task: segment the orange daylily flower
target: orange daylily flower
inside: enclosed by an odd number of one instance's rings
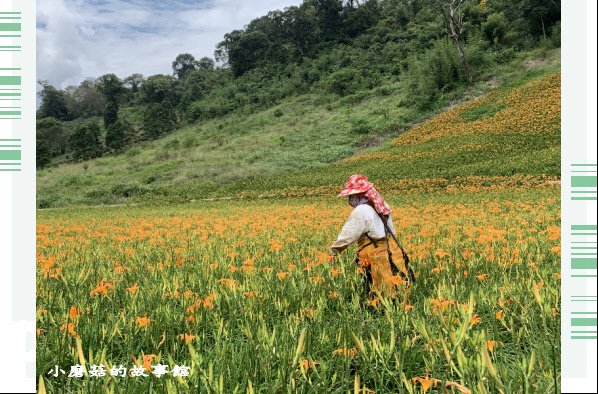
[[[127,288],[127,291],[131,293],[132,294],[134,294],[138,291],[139,287],[139,286],[136,282],[135,284]]]
[[[431,301],[433,305],[432,312],[436,314],[438,310],[443,311],[447,310],[450,306],[455,306],[455,301],[453,300],[445,300],[441,297],[439,299],[435,299],[435,298],[431,299]]]
[[[201,303],[204,309],[213,309],[214,305],[213,303],[215,299],[216,295],[216,294],[212,292],[202,299]]]
[[[432,388],[436,380],[427,375],[426,377],[418,377],[412,378],[412,380],[415,384],[417,382],[421,384],[423,392],[427,392],[430,388]]]
[[[153,359],[157,357],[155,354],[149,354],[147,355],[143,355],[142,360],[143,360],[142,365],[146,371],[150,372],[152,371],[152,367],[151,363]]]
[[[270,242],[271,248],[271,250],[276,252],[281,251],[283,246],[278,241],[274,240]]]
[[[372,307],[377,308],[378,305],[380,301],[378,298],[371,299],[373,300],[368,301],[367,305]]]
[[[470,326],[473,326],[481,323],[482,321],[482,319],[477,315],[479,314],[474,314],[471,319],[470,322]]]
[[[334,356],[335,355],[352,358],[355,357],[355,356],[357,352],[356,348],[352,348],[348,349],[346,347],[344,348],[339,348],[333,351]]]
[[[106,282],[106,280],[104,277],[99,283],[95,289],[94,289],[89,293],[90,297],[94,297],[97,295],[101,295],[105,296],[109,293],[107,292],[115,287],[109,282]]]
[[[307,359],[303,359],[300,361],[300,365],[304,368],[303,369],[307,370],[311,368],[311,369],[315,369],[315,366],[320,364],[320,362],[316,361],[311,362]]]
[[[179,338],[180,340],[185,342],[186,346],[187,345],[193,341],[196,337],[195,335],[189,334],[183,333],[185,334],[179,334]]]
[[[67,332],[71,334],[73,337],[77,338],[80,336],[76,333],[75,328],[75,324],[73,323],[69,323],[65,325],[62,325],[60,328],[61,331],[67,330]]]
[[[315,283],[313,284],[317,284],[324,283],[325,282],[325,278],[319,275],[315,275],[317,276],[310,277],[310,282]]]
[[[146,316],[144,317],[136,317],[135,319],[135,323],[141,328],[148,326],[151,322],[151,319]]]
[[[219,280],[219,283],[224,286],[233,290],[237,288],[238,284],[238,283],[236,280],[227,278],[223,278]]]
[[[80,314],[78,308],[77,308],[73,306],[73,307],[70,308],[69,313],[69,317],[72,321],[73,320],[79,317]]]
[[[289,274],[288,272],[278,272],[277,275],[277,277],[281,280],[285,279]]]

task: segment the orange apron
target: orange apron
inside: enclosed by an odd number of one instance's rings
[[[408,287],[405,279],[403,279],[399,273],[393,275],[393,270],[389,261],[388,256],[385,239],[371,240],[367,238],[363,238],[358,241],[358,246],[357,259],[359,266],[364,269],[366,277],[366,285],[369,285],[369,296],[382,295],[380,296],[395,298],[399,289],[405,291]],[[392,259],[398,269],[405,274],[407,273],[403,256],[401,250],[395,245],[391,244],[390,248],[392,256]]]

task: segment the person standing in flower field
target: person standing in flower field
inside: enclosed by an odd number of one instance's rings
[[[353,174],[349,178],[338,197],[348,197],[348,203],[354,208],[336,240],[330,247],[329,252],[335,262],[337,256],[350,245],[357,242],[357,255],[355,261],[364,271],[368,295],[379,295],[395,297],[398,287],[403,286],[407,287],[415,280],[413,272],[409,266],[409,258],[397,241],[391,215],[391,208],[374,187],[373,183],[369,182],[366,176],[361,174]],[[391,236],[396,243],[391,244],[389,240]]]

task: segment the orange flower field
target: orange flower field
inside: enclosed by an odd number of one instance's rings
[[[210,202],[164,207],[127,207],[49,210],[38,212],[37,241],[37,370],[50,371],[54,366],[91,365],[138,367],[148,376],[54,377],[41,374],[46,390],[98,392],[348,392],[429,392],[549,392],[560,379],[560,185],[545,181],[497,186],[501,182],[438,192],[424,188],[403,194],[392,188],[378,188],[391,204],[397,234],[411,259],[416,278],[410,297],[394,300],[365,297],[362,270],[353,263],[353,246],[333,265],[326,252],[352,208],[333,197]],[[189,376],[155,375],[154,365],[190,366]]]

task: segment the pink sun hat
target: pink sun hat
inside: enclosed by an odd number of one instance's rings
[[[348,179],[344,187],[344,188],[338,196],[339,197],[347,196],[360,193],[366,193],[369,189],[373,187],[373,183],[369,182],[366,176],[361,174],[352,174]]]
[[[360,193],[364,193],[374,208],[379,214],[388,215],[391,213],[391,209],[384,199],[374,187],[373,183],[369,182],[366,176],[361,174],[353,174],[348,179],[344,188],[338,196],[339,197],[347,196]]]

